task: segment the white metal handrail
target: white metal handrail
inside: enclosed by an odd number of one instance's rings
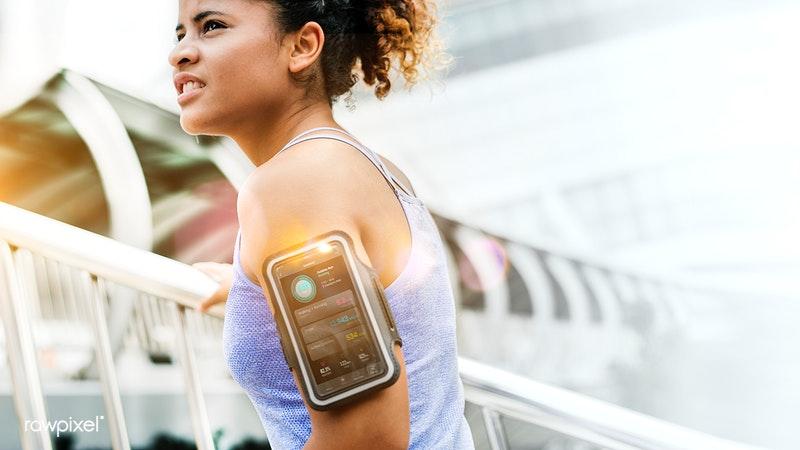
[[[30,435],[24,432],[24,424],[29,421],[46,422],[46,410],[35,355],[35,349],[28,321],[26,303],[36,300],[22,291],[23,279],[33,275],[18,272],[14,257],[22,251],[31,252],[81,270],[81,276],[84,299],[91,314],[97,358],[113,448],[117,450],[130,450],[130,445],[111,350],[105,314],[101,300],[105,295],[104,279],[170,302],[174,327],[178,330],[177,351],[183,370],[196,444],[200,450],[214,450],[213,443],[193,352],[186,334],[186,307],[193,308],[217,289],[218,284],[202,273],[184,264],[37,214],[0,202],[0,300],[3,311],[3,322],[9,353],[15,404],[23,449],[49,449],[53,448],[46,430]],[[208,313],[222,318],[224,308],[217,306]]]
[[[18,420],[45,419],[44,403],[35,360],[35,349],[26,324],[24,302],[30,301],[20,287],[21,274],[16,273],[11,246],[33,252],[81,269],[94,326],[101,380],[112,429],[112,444],[115,449],[129,448],[113,363],[108,347],[108,336],[99,300],[104,294],[104,280],[133,288],[169,303],[178,335],[178,355],[182,364],[195,438],[199,449],[214,449],[193,352],[186,334],[186,308],[192,308],[216,290],[218,284],[202,273],[182,263],[129,246],[79,228],[0,202],[0,298],[11,366]],[[467,401],[481,407],[491,448],[499,450],[508,446],[501,419],[506,416],[600,446],[618,449],[645,448],[748,448],[743,446],[663,421],[575,393],[536,382],[466,358],[459,358],[460,372]],[[23,448],[27,449],[51,449],[46,434],[37,436],[23,436]],[[221,318],[225,308],[218,305],[210,313]]]
[[[468,401],[488,410],[490,416],[498,414],[541,426],[587,442],[607,448],[622,449],[747,449],[751,447],[715,437],[560,388],[541,383],[465,358],[459,358],[460,373]],[[487,430],[491,442],[492,436],[491,425],[487,424]]]
[[[149,252],[139,250],[114,240],[25,210],[0,201],[0,238],[15,246],[84,270],[99,277],[124,285],[155,296],[172,300],[184,306],[193,308],[217,289],[217,283],[203,273],[177,261]],[[224,309],[219,307],[210,311],[211,315],[222,318]]]

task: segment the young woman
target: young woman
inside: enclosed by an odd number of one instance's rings
[[[332,115],[332,103],[356,84],[359,72],[381,99],[390,91],[389,70],[397,59],[400,73],[413,84],[419,63],[431,60],[434,7],[425,0],[180,0],[177,44],[168,59],[174,69],[183,129],[188,133],[231,137],[257,167],[240,190],[237,205],[240,228],[236,242],[233,268],[205,263],[197,266],[220,279],[222,288],[203,307],[225,300],[224,352],[232,376],[244,388],[257,411],[273,448],[345,449],[436,448],[473,448],[472,435],[463,414],[464,398],[457,367],[454,303],[440,235],[425,205],[415,195],[407,178],[391,163],[365,147],[337,124]],[[336,228],[352,236],[357,256],[378,273],[404,345],[393,347],[401,369],[399,381],[347,406],[323,412],[308,408],[283,357],[261,267],[266,256]]]

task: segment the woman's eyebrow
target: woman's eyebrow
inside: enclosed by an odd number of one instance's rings
[[[197,23],[201,21],[205,18],[211,15],[220,15],[225,16],[226,14],[219,11],[207,10],[209,11],[204,11],[199,13],[193,17],[192,22]],[[183,24],[178,24],[175,30],[176,32],[184,29],[185,28]]]

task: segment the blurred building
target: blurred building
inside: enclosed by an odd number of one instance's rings
[[[793,199],[800,193],[800,139],[796,131],[800,100],[798,50],[800,9],[790,1],[678,2],[655,1],[455,0],[443,6],[443,33],[457,62],[447,78],[375,102],[366,89],[358,90],[355,113],[337,105],[337,119],[368,145],[403,168],[436,218],[447,246],[459,311],[459,348],[463,356],[732,440],[789,449],[799,442],[791,429],[791,412],[800,405],[795,383],[800,364],[790,345],[799,315],[800,241],[793,232],[800,221]],[[187,264],[207,260],[230,262],[236,230],[235,190],[253,167],[228,139],[193,139],[180,129],[167,58],[176,5],[150,2],[140,5],[161,28],[147,37],[129,27],[153,25],[123,19],[130,11],[98,2],[37,3],[0,2],[0,79],[6,87],[0,100],[0,201]],[[58,287],[76,275],[33,253],[22,265],[42,275],[34,281],[40,301],[32,310],[46,387],[62,393],[47,400],[54,411],[69,411],[63,393],[75,389],[62,381],[96,378],[87,313]],[[120,373],[145,373],[171,380],[174,336],[163,323],[168,314],[153,297],[109,293],[110,339]],[[505,417],[511,448],[555,448],[559,443]],[[215,373],[216,408],[237,412],[245,403],[222,373]],[[210,338],[202,347],[203,367],[221,369],[219,344]],[[259,428],[251,413],[241,426],[225,422],[238,438]],[[158,409],[158,400],[128,397],[125,408]],[[131,436],[147,436],[154,431],[148,420],[132,421]],[[476,430],[485,419],[474,404],[467,409]],[[95,19],[80,27],[67,19],[92,12]],[[0,411],[14,424],[10,397]],[[121,377],[124,390],[141,385],[132,378]],[[219,322],[204,324],[211,337],[219,332]],[[160,418],[185,432],[189,423]],[[36,35],[36,24],[46,23],[49,31]],[[0,448],[14,448],[19,441],[11,439]],[[475,440],[489,446],[490,433]]]

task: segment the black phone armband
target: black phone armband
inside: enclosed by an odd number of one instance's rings
[[[334,230],[269,256],[261,267],[267,284],[284,355],[289,368],[298,373],[303,393],[309,405],[319,411],[333,408],[394,384],[399,376],[400,368],[394,354],[394,342],[402,344],[391,310],[376,272],[357,257],[352,240],[344,231]]]

